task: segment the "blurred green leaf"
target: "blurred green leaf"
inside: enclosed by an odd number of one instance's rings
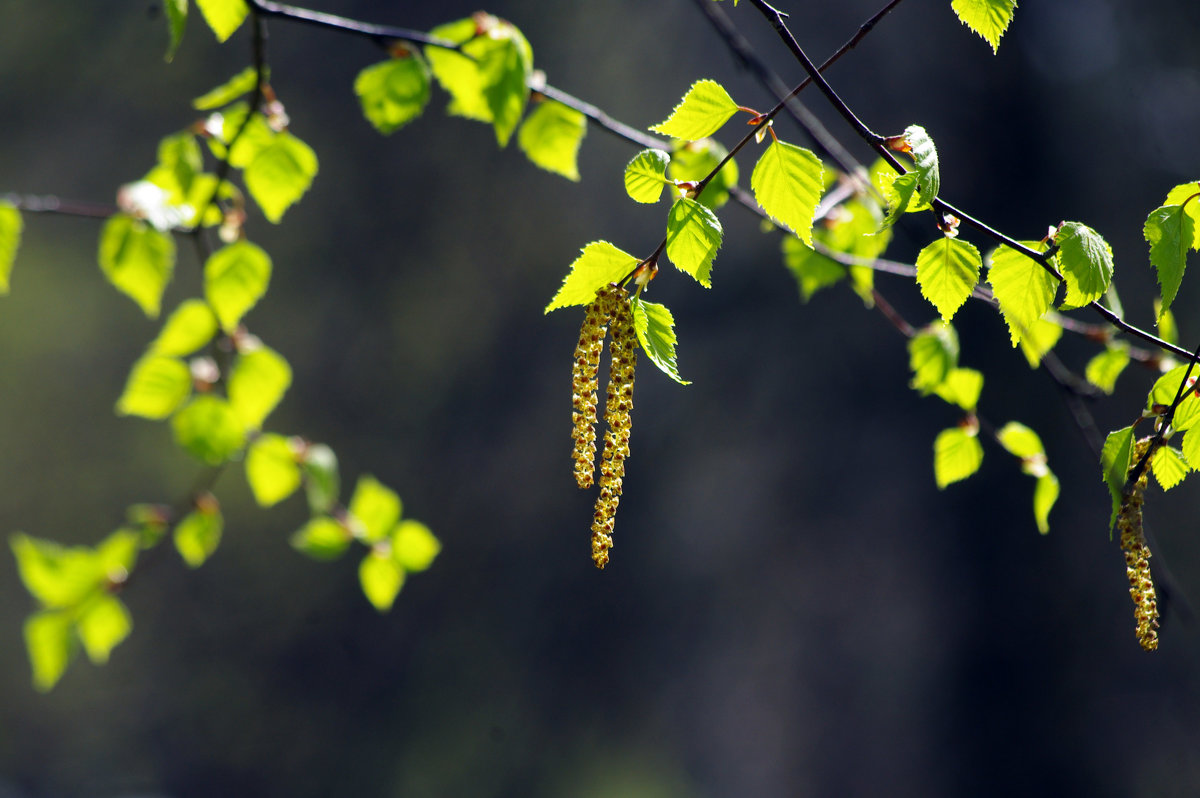
[[[49,691],[58,682],[74,654],[75,641],[72,635],[72,622],[68,613],[61,611],[44,611],[32,614],[26,621],[24,627],[24,637],[32,669],[34,687],[42,692]]]
[[[530,160],[539,167],[573,181],[580,180],[577,161],[578,152],[587,129],[586,118],[581,112],[555,101],[545,101],[536,105],[518,129],[518,145]]]
[[[405,571],[418,572],[426,570],[432,563],[441,550],[441,543],[424,524],[411,520],[403,520],[395,527],[390,536],[392,557]]]
[[[977,370],[965,368],[953,368],[946,375],[945,379],[933,389],[934,393],[948,403],[955,405],[968,412],[975,411],[984,381],[984,375]]]
[[[484,79],[474,58],[452,50],[433,46],[425,48],[425,54],[435,79],[453,97],[446,111],[453,115],[484,122],[492,122],[493,114],[483,93]],[[460,44],[466,43],[477,35],[476,21],[472,18],[466,18],[436,27],[430,32],[432,36]]]
[[[959,351],[959,344],[957,334],[952,326],[943,322],[933,322],[908,341],[909,363],[913,376],[910,386],[924,395],[934,392],[957,366]]]
[[[223,106],[254,90],[257,83],[258,71],[254,66],[248,66],[226,81],[193,100],[192,105],[195,110],[212,110]]]
[[[348,508],[349,514],[362,528],[354,528],[355,536],[368,543],[376,543],[386,538],[401,517],[402,502],[395,492],[369,475],[364,475],[358,480]]]
[[[211,496],[207,496],[203,501],[199,502],[197,508],[184,517],[175,527],[174,538],[175,547],[187,565],[193,569],[201,566],[218,548],[223,533],[223,517],[217,504]]]
[[[315,515],[329,512],[338,500],[340,491],[340,481],[337,457],[332,449],[325,444],[309,444],[304,450],[300,463],[310,510]]]
[[[250,351],[239,354],[229,376],[227,391],[230,403],[247,430],[256,430],[276,407],[291,384],[292,372],[289,364],[282,356],[268,347],[261,346]]]
[[[724,146],[710,137],[696,141],[682,142],[673,150],[667,169],[668,179],[679,181],[701,181],[729,154]],[[716,210],[727,203],[730,189],[737,184],[739,173],[736,161],[731,158],[713,178],[696,199],[710,209]]]
[[[935,480],[938,488],[942,489],[955,482],[968,478],[979,469],[983,458],[983,449],[974,428],[955,427],[941,431],[934,441],[934,464]]]
[[[259,506],[269,507],[285,499],[298,489],[301,483],[301,473],[296,450],[288,439],[280,435],[268,433],[258,436],[248,449],[245,461],[245,470],[248,483]]]
[[[176,441],[186,451],[208,465],[217,466],[229,461],[245,444],[244,428],[234,409],[227,401],[211,395],[199,395],[174,415],[171,422]]]
[[[16,560],[20,578],[31,595],[44,606],[50,608],[66,608],[74,606],[99,586],[105,576],[94,550],[84,547],[64,547],[56,543],[15,532],[9,540]]]
[[[390,134],[421,115],[430,98],[430,86],[431,78],[429,68],[419,54],[412,52],[404,57],[391,59],[365,68],[358,75],[354,84],[354,91],[359,98],[365,118],[381,133]]]
[[[128,610],[123,603],[111,595],[101,594],[87,604],[78,618],[76,629],[89,659],[95,664],[100,665],[108,661],[111,651],[128,636],[132,629],[132,620]]]
[[[157,355],[183,357],[191,354],[210,343],[218,329],[218,323],[211,307],[205,301],[197,299],[188,299],[181,303],[166,320],[162,329],[149,348],[150,352]]]
[[[22,228],[22,221],[20,213],[16,206],[8,202],[0,201],[0,296],[8,294],[10,289],[10,278],[21,236]]]
[[[209,26],[213,31],[218,41],[225,42],[241,25],[248,13],[248,8],[243,0],[194,0]]]
[[[310,558],[320,561],[329,561],[339,558],[345,551],[353,538],[350,532],[343,524],[328,516],[321,516],[311,520],[291,537],[290,543],[296,549]]]
[[[1043,356],[1053,349],[1062,336],[1063,330],[1061,326],[1044,318],[1036,321],[1024,329],[1019,345],[1030,367],[1037,368]]]
[[[120,415],[131,415],[156,420],[167,418],[187,400],[192,390],[192,378],[187,364],[177,358],[151,354],[141,358],[133,366],[123,391],[116,404],[116,412]]]
[[[1044,456],[1045,452],[1043,444],[1037,433],[1027,426],[1018,422],[1013,421],[1007,423],[997,433],[997,439],[1010,454],[1023,460],[1039,456]]]
[[[507,21],[489,18],[489,28],[483,36],[476,37],[463,45],[463,52],[475,57],[482,80],[483,95],[491,113],[491,119],[498,144],[502,147],[506,146],[522,115],[530,92],[528,83],[532,68],[532,53],[529,43],[517,28]]]
[[[188,0],[165,0],[164,4],[168,26],[169,43],[164,60],[171,63],[181,41],[186,26],[188,7]]]
[[[1033,507],[1035,518],[1039,532],[1043,535],[1049,533],[1048,515],[1059,497],[1060,487],[1057,477],[1050,471],[1038,477],[1034,490]]]
[[[384,613],[390,609],[404,582],[405,572],[401,565],[390,557],[373,550],[362,561],[359,568],[360,583],[365,596],[375,608]]]
[[[1107,348],[1090,359],[1085,368],[1085,376],[1088,382],[1097,387],[1107,394],[1112,394],[1117,380],[1130,361],[1128,345],[1121,342],[1109,343]]]
[[[271,259],[261,248],[247,241],[240,241],[221,248],[208,258],[204,268],[204,289],[206,298],[226,332],[231,333],[236,329],[242,318],[258,301],[267,289],[272,271]]]
[[[109,218],[102,229],[98,257],[101,270],[113,286],[134,300],[148,317],[155,318],[159,314],[162,295],[173,274],[176,247],[171,236],[121,212]]]
[[[288,208],[300,199],[310,186],[319,169],[316,155],[308,145],[290,133],[283,132],[276,135],[271,143],[260,151],[244,170],[244,178],[247,189],[271,222],[278,223]]]

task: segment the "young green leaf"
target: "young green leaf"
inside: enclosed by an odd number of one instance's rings
[[[338,462],[335,454],[331,448],[323,444],[309,444],[304,450],[300,462],[309,507],[312,514],[317,515],[329,512],[338,500],[340,489]]]
[[[175,439],[184,450],[208,465],[217,466],[227,462],[244,446],[245,440],[244,428],[234,409],[227,401],[211,395],[199,395],[174,415],[171,422]]]
[[[984,380],[983,374],[976,370],[964,368],[953,368],[946,376],[944,380],[933,389],[934,393],[948,403],[955,405],[966,411],[970,412],[975,411],[982,388]]]
[[[213,554],[219,545],[223,530],[223,516],[214,501],[208,501],[184,517],[176,526],[174,534],[175,547],[186,564],[191,568],[198,568]]]
[[[483,92],[483,78],[475,58],[453,50],[431,46],[425,48],[425,56],[437,81],[450,94],[452,99],[447,109],[449,114],[484,122],[492,122],[493,115]],[[432,36],[459,44],[465,44],[477,35],[477,24],[473,18],[466,18],[435,27],[431,32]]]
[[[1112,511],[1110,519],[1110,532],[1119,512],[1125,484],[1127,480],[1129,471],[1132,466],[1131,457],[1133,438],[1133,427],[1129,426],[1108,434],[1102,448],[1101,459],[1102,472],[1112,498]]]
[[[404,520],[395,527],[390,536],[392,559],[407,572],[418,572],[427,570],[441,550],[441,543],[424,524],[411,520]]]
[[[162,295],[173,274],[175,255],[175,245],[171,237],[123,213],[117,213],[108,219],[101,232],[98,257],[101,270],[112,285],[135,301],[148,317],[156,318],[160,311]]]
[[[221,112],[212,115],[206,128],[215,128],[218,132],[207,140],[210,151],[218,158],[226,158],[232,167],[243,169],[250,165],[261,152],[273,144],[278,134],[272,129],[261,112],[254,112],[246,122],[249,107],[247,103],[240,102]],[[234,140],[232,148],[227,150],[227,145]]]
[[[996,436],[999,443],[1011,454],[1021,460],[1023,472],[1032,476],[1039,477],[1048,472],[1044,447],[1040,438],[1032,429],[1018,422],[1013,421],[1008,423],[997,432]]]
[[[18,209],[13,204],[0,200],[0,296],[7,294],[10,289],[10,278],[22,231],[22,220]]]
[[[1031,325],[1025,328],[1020,343],[1020,347],[1031,368],[1037,368],[1043,356],[1053,349],[1062,336],[1063,330],[1060,325],[1043,318],[1036,321]]]
[[[95,590],[105,577],[104,570],[94,550],[84,547],[64,547],[52,542],[17,533],[10,537],[10,543],[17,565],[20,579],[32,596],[46,608],[67,608],[75,605]]]
[[[386,612],[391,608],[397,595],[404,583],[405,572],[399,563],[386,554],[373,550],[360,562],[359,573],[360,584],[366,598],[379,612]]]
[[[296,549],[310,558],[320,561],[332,561],[341,556],[348,547],[353,538],[349,530],[342,524],[329,516],[321,516],[311,520],[291,537],[290,544]]]
[[[75,640],[72,634],[72,622],[69,614],[61,611],[43,611],[32,614],[25,622],[23,632],[31,667],[34,687],[41,692],[47,692],[59,681],[75,652]]]
[[[241,25],[248,13],[248,8],[243,0],[195,0],[197,6],[200,10],[206,21],[220,42],[226,41]]]
[[[271,222],[278,223],[287,209],[301,198],[310,186],[318,170],[317,157],[311,148],[297,137],[285,131],[276,135],[270,144],[259,152],[244,170],[244,178],[247,189]]]
[[[1178,291],[1186,265],[1186,256],[1195,238],[1195,222],[1184,210],[1182,205],[1158,207],[1148,215],[1142,232],[1150,247],[1150,261],[1155,268],[1162,291],[1162,300],[1159,310],[1159,317],[1168,310]]]
[[[824,169],[819,159],[811,151],[777,140],[771,144],[759,159],[751,175],[751,187],[756,200],[767,214],[796,233],[806,245],[812,246],[812,228],[815,211],[824,187],[823,179]]]
[[[836,284],[846,276],[847,268],[810,248],[797,238],[789,236],[781,239],[785,265],[797,280],[803,302],[808,302],[815,293],[823,288]]]
[[[998,44],[1014,16],[1014,10],[1017,4],[1016,0],[954,0],[950,5],[961,21],[991,45],[995,54],[998,50]]]
[[[938,156],[934,142],[923,127],[916,125],[910,125],[903,134],[904,149],[913,158],[917,179],[916,187],[922,206],[926,206],[936,198],[940,191],[940,174]]]
[[[246,478],[257,503],[263,507],[270,507],[294,493],[301,486],[301,472],[296,449],[288,439],[280,435],[268,433],[258,436],[248,448],[245,463]]]
[[[1089,227],[1077,222],[1064,222],[1054,235],[1054,241],[1059,248],[1056,258],[1066,282],[1067,293],[1062,305],[1063,309],[1079,308],[1103,296],[1111,281],[1114,268],[1111,248],[1101,236]]]
[[[1161,298],[1155,298],[1153,303],[1155,316],[1158,320],[1158,333],[1160,338],[1172,344],[1178,344],[1178,329],[1175,317],[1172,311],[1168,310],[1161,310]]]
[[[249,66],[237,73],[228,80],[191,101],[193,108],[197,110],[212,110],[228,104],[242,96],[252,91],[257,83],[258,73],[254,66]]]
[[[1152,473],[1164,491],[1169,490],[1180,483],[1187,476],[1191,469],[1181,452],[1169,446],[1160,446],[1153,455],[1150,462]]]
[[[138,360],[132,368],[124,389],[116,404],[117,415],[131,415],[156,420],[166,419],[187,400],[192,390],[192,376],[186,363],[174,357],[149,354]]]
[[[913,376],[910,386],[924,395],[934,392],[957,366],[959,351],[959,344],[957,334],[952,326],[943,322],[934,322],[909,340],[908,345],[910,366]]]
[[[183,357],[191,354],[210,343],[218,330],[218,324],[215,314],[207,302],[197,299],[188,299],[179,305],[166,320],[160,333],[149,346],[149,352],[158,355]]]
[[[917,186],[918,176],[916,172],[907,172],[884,182],[882,192],[887,204],[887,213],[880,226],[881,231],[888,231],[904,213],[917,211],[923,209],[913,205],[913,199],[917,194]]]
[[[631,302],[636,335],[643,350],[655,365],[674,380],[683,385],[691,383],[682,379],[677,368],[675,351],[676,339],[673,316],[667,308],[660,304],[646,302],[636,297]]]
[[[723,238],[723,230],[715,214],[699,202],[684,197],[674,201],[668,217],[666,254],[680,271],[687,273],[705,287],[711,287],[711,266]]]
[[[91,663],[99,665],[107,663],[112,650],[127,637],[132,630],[132,619],[128,610],[124,604],[111,595],[101,594],[88,603],[77,619],[76,630]]]
[[[348,510],[352,520],[351,525],[355,537],[368,543],[377,543],[385,538],[400,519],[402,508],[402,502],[395,492],[370,476],[361,476],[357,483]]]
[[[597,291],[608,284],[622,280],[630,274],[638,263],[638,259],[605,241],[598,241],[587,244],[581,254],[572,264],[562,286],[545,309],[546,313],[558,308],[589,304],[595,299]]]
[[[169,43],[165,56],[165,62],[171,62],[180,43],[186,26],[188,7],[188,0],[165,0],[164,6],[166,12],[165,16],[168,26]]]
[[[646,149],[637,154],[626,167],[624,174],[624,183],[627,194],[637,202],[647,204],[656,203],[662,195],[666,183],[665,172],[671,157],[668,153],[654,149]]]
[[[239,355],[229,376],[228,387],[228,398],[239,419],[247,430],[257,430],[277,405],[290,385],[293,373],[286,359],[270,348],[262,346]]]
[[[1196,469],[1200,464],[1200,431],[1200,427],[1194,427],[1185,432],[1181,447],[1181,453],[1192,469]]]
[[[1055,276],[1040,264],[1011,248],[1001,245],[991,252],[988,259],[988,279],[1009,331],[1012,346],[1016,347],[1026,333],[1051,307],[1058,285]],[[1045,245],[1040,242],[1025,241],[1021,243],[1037,251],[1044,251]]]
[[[578,152],[587,129],[586,118],[581,112],[555,101],[545,101],[538,104],[528,115],[517,131],[518,146],[536,166],[574,181],[580,180],[577,161]]]
[[[1094,356],[1087,364],[1085,370],[1085,377],[1089,383],[1096,386],[1105,393],[1111,395],[1115,389],[1116,381],[1130,361],[1128,345],[1122,342],[1109,343],[1104,351]]]
[[[1200,181],[1193,182],[1177,185],[1167,195],[1162,204],[1163,206],[1178,205],[1183,206],[1185,213],[1192,219],[1193,239],[1190,247],[1195,250],[1200,250]]]
[[[475,58],[481,81],[482,94],[488,108],[498,144],[502,147],[506,146],[522,115],[530,92],[528,83],[532,68],[532,52],[528,42],[518,29],[509,22],[488,16],[484,25],[487,29],[486,34],[470,40],[461,48],[464,53]]]
[[[703,139],[718,131],[738,110],[738,106],[722,86],[711,80],[701,80],[694,83],[666,120],[650,128],[654,132],[688,141]]]
[[[668,179],[675,181],[699,181],[709,175],[728,154],[726,148],[710,137],[698,141],[682,142],[673,150],[667,169]],[[731,158],[710,181],[696,199],[710,209],[717,210],[728,201],[730,189],[737,184],[739,173],[736,161]]]
[[[975,428],[955,427],[941,431],[934,441],[934,463],[935,481],[940,490],[953,483],[967,478],[979,470],[983,457],[983,450]]]
[[[1183,429],[1189,427],[1187,423],[1196,412],[1189,404],[1195,402],[1200,403],[1195,393],[1195,386],[1200,374],[1200,366],[1191,366],[1190,375],[1188,365],[1180,365],[1171,369],[1157,379],[1148,395],[1144,416],[1162,414],[1174,401],[1180,390],[1186,374],[1187,378],[1187,386],[1184,391],[1184,397],[1176,411],[1174,422],[1176,428]],[[1181,423],[1187,425],[1181,427]]]
[[[257,302],[266,291],[272,271],[271,260],[265,251],[248,241],[239,241],[222,248],[209,257],[204,268],[205,297],[217,316],[224,331],[231,333],[236,329],[242,318]]]
[[[1040,533],[1044,535],[1049,533],[1048,516],[1060,493],[1060,485],[1056,476],[1052,472],[1048,472],[1038,477],[1035,486],[1033,501],[1033,509],[1037,526]]]
[[[422,57],[413,51],[402,58],[392,58],[365,68],[358,75],[354,84],[354,91],[359,98],[365,118],[381,133],[390,134],[421,115],[430,98],[430,70]]]
[[[916,262],[917,269],[916,278],[922,293],[938,310],[944,321],[948,323],[966,300],[977,283],[982,262],[979,251],[972,245],[959,239],[943,236],[942,238],[924,247],[918,255]]]

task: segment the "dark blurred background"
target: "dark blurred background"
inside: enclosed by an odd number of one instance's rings
[[[682,388],[643,362],[612,565],[598,573],[587,558],[592,495],[575,489],[569,465],[569,365],[581,314],[541,312],[581,246],[598,238],[646,255],[661,238],[666,208],[637,206],[624,196],[620,175],[634,148],[593,127],[583,145],[579,185],[538,170],[481,124],[445,117],[441,92],[421,120],[385,139],[361,119],[351,82],[381,52],[362,40],[273,20],[269,48],[273,84],[321,165],[313,190],[275,227],[252,215],[248,234],[275,258],[271,290],[247,324],[293,363],[295,384],[270,426],[333,445],[347,485],[369,472],[402,493],[406,515],[428,522],[445,544],[433,569],[409,580],[390,615],[378,615],[358,591],[355,558],[319,565],[291,552],[286,539],[306,516],[300,499],[262,512],[235,470],[218,485],[228,524],[220,552],[196,573],[167,556],[140,572],[125,593],[136,627],[105,668],[77,662],[48,696],[31,689],[20,625],[32,606],[7,553],[0,558],[0,796],[632,796],[1192,796],[1200,794],[1200,640],[1172,601],[1154,654],[1138,648],[1120,549],[1106,532],[1110,503],[1096,463],[1048,377],[1027,367],[994,311],[974,302],[958,315],[964,363],[989,375],[979,410],[996,424],[1016,418],[1041,432],[1064,489],[1047,537],[1037,535],[1030,509],[1032,481],[990,444],[981,473],[940,493],[932,482],[931,440],[958,415],[909,389],[904,338],[842,286],[803,305],[778,253],[779,239],[731,204],[711,292],[667,270],[650,291],[676,313]],[[960,25],[945,0],[901,4],[829,77],[871,127],[886,134],[922,123],[940,146],[943,196],[1020,238],[1038,238],[1064,218],[1094,226],[1113,244],[1128,318],[1150,326],[1155,285],[1140,227],[1171,187],[1200,174],[1200,6],[1192,0],[1024,0],[998,54]],[[0,303],[0,529],[89,544],[118,526],[125,505],[184,494],[198,469],[171,445],[168,427],[111,413],[129,367],[158,327],[104,283],[95,264],[97,222],[29,214],[10,296]],[[7,1],[0,12],[0,190],[105,202],[152,165],[158,139],[193,122],[190,100],[250,62],[248,32],[219,47],[195,13],[175,63],[164,65],[165,25],[152,3]],[[686,0],[555,3],[501,0],[487,9],[522,27],[551,83],[642,129],[663,119],[694,79],[715,77],[744,105],[771,105]],[[1157,556],[1194,607],[1200,600],[1197,484],[1165,494],[1152,486],[1147,510]],[[801,42],[818,61],[847,39],[882,2],[782,3]],[[475,12],[475,2],[384,4],[344,0],[322,10],[423,29]],[[1106,431],[1135,419],[1154,375],[1133,369],[1094,411]],[[752,7],[722,6],[789,83],[801,74]],[[907,280],[880,275],[878,286],[914,325],[935,317]],[[906,219],[889,254],[907,260],[936,234],[928,215]],[[1189,279],[1175,303],[1186,347],[1197,344],[1200,282]],[[199,264],[184,245],[165,307],[198,292]],[[815,94],[804,98],[861,159],[869,157]],[[1095,345],[1065,339],[1058,352],[1080,371]],[[806,143],[790,121],[779,122],[783,139]]]

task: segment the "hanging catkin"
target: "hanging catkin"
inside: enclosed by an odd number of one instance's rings
[[[1149,565],[1150,552],[1144,536],[1142,510],[1149,468],[1143,472],[1131,491],[1121,502],[1117,520],[1121,547],[1124,553],[1131,594],[1135,609],[1136,634],[1143,649],[1149,651],[1157,649],[1158,643],[1157,629],[1159,622],[1156,593]],[[1136,464],[1144,456],[1150,444],[1150,438],[1137,441],[1133,449],[1132,460]]]

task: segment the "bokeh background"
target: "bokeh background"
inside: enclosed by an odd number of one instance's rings
[[[439,93],[422,119],[385,139],[363,121],[351,88],[355,74],[381,56],[369,42],[275,20],[269,27],[273,84],[322,165],[313,189],[275,228],[253,215],[248,234],[275,258],[271,292],[247,319],[252,330],[292,361],[295,384],[270,426],[334,446],[347,484],[369,472],[402,493],[406,514],[430,524],[445,545],[433,569],[410,579],[391,614],[378,615],[358,592],[355,559],[316,564],[290,551],[286,538],[305,518],[301,499],[261,512],[235,469],[218,486],[228,525],[220,552],[195,573],[169,555],[139,572],[125,593],[136,629],[103,669],[77,662],[48,696],[32,691],[20,628],[31,606],[8,555],[0,557],[0,796],[630,796],[634,798],[866,795],[1189,796],[1200,794],[1200,641],[1180,602],[1170,602],[1157,654],[1137,647],[1120,551],[1105,532],[1110,503],[1094,460],[1049,378],[1028,368],[994,312],[974,302],[958,315],[964,363],[988,373],[980,410],[997,424],[1016,418],[1040,431],[1064,488],[1047,537],[1037,535],[1030,510],[1032,482],[992,445],[979,475],[939,493],[932,480],[931,441],[957,414],[909,389],[904,338],[842,286],[802,305],[773,235],[731,204],[712,291],[664,271],[649,296],[675,310],[683,388],[644,364],[638,380],[631,459],[610,568],[598,573],[587,558],[592,495],[575,489],[569,468],[569,366],[580,314],[541,312],[580,247],[601,237],[640,254],[660,241],[666,209],[637,206],[624,196],[620,175],[634,148],[593,127],[583,145],[579,185],[535,169],[514,146],[500,152],[489,127],[445,116]],[[1025,0],[997,55],[958,23],[946,1],[901,4],[829,77],[871,127],[888,134],[920,122],[939,143],[945,197],[1023,239],[1067,218],[1094,226],[1112,243],[1128,317],[1149,326],[1155,286],[1140,228],[1171,187],[1200,173],[1200,7],[1191,0]],[[158,327],[105,284],[95,265],[96,221],[28,214],[10,296],[0,301],[0,529],[89,544],[117,526],[128,503],[171,500],[188,490],[197,468],[173,448],[166,426],[112,414],[129,367]],[[250,62],[246,30],[221,47],[196,17],[173,64],[164,64],[165,24],[151,3],[6,1],[0,8],[0,190],[104,202],[151,167],[158,139],[193,122],[189,101]],[[641,128],[661,120],[695,78],[717,78],[745,105],[771,102],[736,66],[691,2],[562,3],[499,0],[487,9],[521,26],[550,82]],[[1152,487],[1147,516],[1181,597],[1200,602],[1196,484],[1165,494]],[[818,61],[846,40],[881,2],[783,3],[801,42]],[[474,2],[384,4],[329,0],[323,10],[425,30],[479,9]],[[1094,411],[1103,430],[1135,419],[1154,375],[1132,370]],[[724,8],[789,83],[801,75],[752,7]],[[914,325],[934,318],[908,280],[879,276],[880,289]],[[936,233],[928,216],[906,219],[889,255],[908,260]],[[1186,279],[1176,305],[1185,346],[1197,343],[1200,283]],[[198,291],[200,266],[183,246],[166,307]],[[861,158],[869,157],[815,94],[806,101]],[[1058,351],[1079,370],[1095,345],[1066,339]],[[790,122],[779,122],[782,138],[805,142]]]

